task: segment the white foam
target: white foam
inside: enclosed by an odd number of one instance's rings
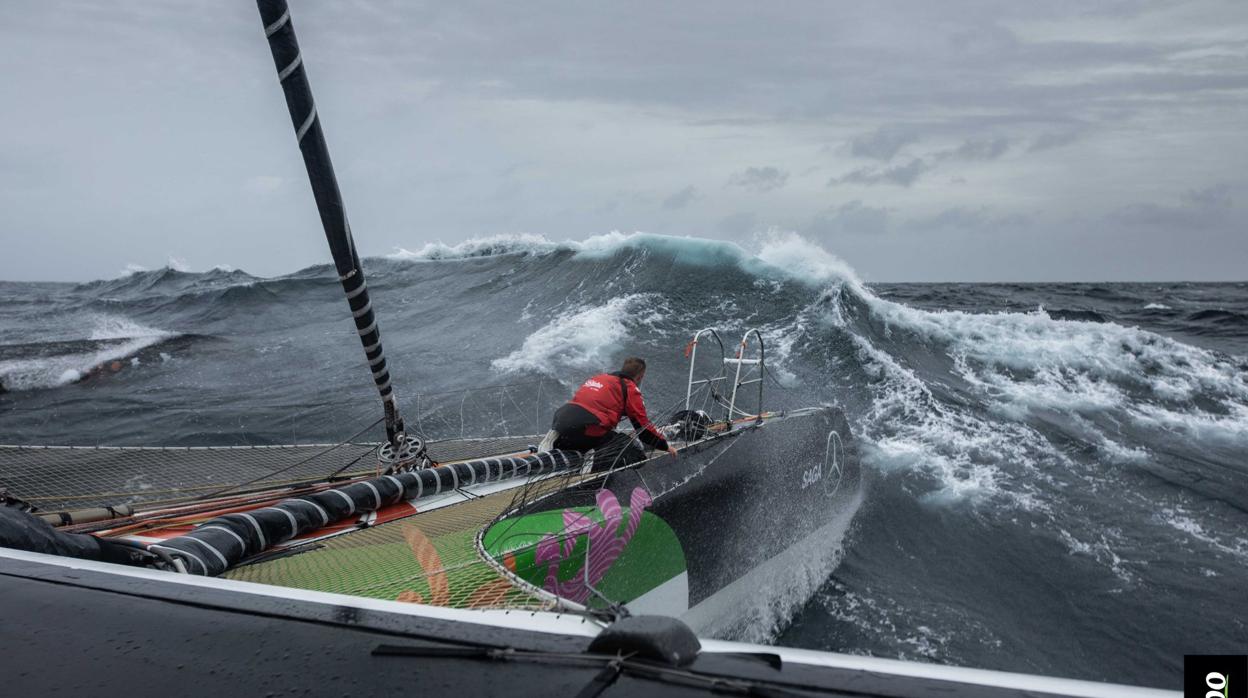
[[[702,601],[682,617],[699,635],[755,643],[772,642],[796,611],[810,601],[842,560],[844,537],[862,501],[861,491],[851,502],[847,502],[829,522],[755,567],[746,574]],[[792,531],[770,532],[764,528],[755,533],[761,544],[760,551],[765,554],[770,549],[765,542],[772,536],[787,538]]]
[[[1248,405],[1225,400],[1221,404],[1226,410],[1226,414],[1214,414],[1201,410],[1193,409],[1183,412],[1171,410],[1154,404],[1135,405],[1131,411],[1137,423],[1150,425],[1166,430],[1179,432],[1190,438],[1205,441],[1218,442],[1230,445],[1241,445],[1248,444]]]
[[[92,351],[35,358],[0,361],[0,380],[7,390],[29,390],[53,388],[79,381],[97,367],[132,356],[131,365],[138,365],[137,359],[131,355],[176,334],[145,326],[123,317],[102,314],[89,317],[85,322],[94,322],[93,326],[85,339],[110,342],[105,347]]]
[[[955,636],[973,634],[978,642],[987,646],[1000,647],[1002,643],[989,628],[980,623],[966,622],[956,632],[934,630],[932,626],[948,626],[949,620],[937,618],[930,607],[904,605],[890,598],[872,596],[870,588],[860,592],[850,591],[833,578],[836,592],[822,596],[818,601],[829,616],[837,621],[853,626],[856,630],[896,649],[898,659],[948,662],[952,659],[946,655],[948,646]],[[914,624],[920,619],[926,620],[932,624]]]
[[[172,333],[159,329],[146,326],[124,317],[115,315],[99,314],[92,318],[93,325],[86,339],[95,340],[160,338],[169,337]]]
[[[1116,553],[1111,544],[1109,537],[1104,533],[1099,534],[1096,542],[1088,542],[1080,540],[1068,531],[1060,528],[1059,533],[1072,555],[1081,555],[1089,557],[1108,568],[1123,582],[1130,583],[1135,581],[1136,575],[1127,567],[1128,563]]]
[[[1206,530],[1204,526],[1192,518],[1192,514],[1181,506],[1163,508],[1159,516],[1165,524],[1215,549],[1241,559],[1248,559],[1248,539],[1238,538],[1232,543],[1225,542],[1212,533]]]
[[[386,258],[403,261],[432,261],[461,259],[509,254],[546,254],[560,249],[561,245],[551,241],[543,236],[531,234],[503,234],[479,238],[475,238],[451,245],[439,242],[428,243],[416,251],[400,248]]]
[[[1144,309],[1155,310],[1168,310],[1171,308],[1166,305],[1158,303],[1150,303],[1146,305],[1145,304]]]
[[[748,270],[766,272],[780,272],[787,276],[809,283],[824,286],[847,284],[866,293],[853,268],[838,257],[796,233],[772,230],[756,238],[757,254],[744,265]]]
[[[833,254],[795,233],[774,230],[755,238],[753,252],[731,242],[688,236],[659,235],[641,232],[625,233],[616,231],[579,240],[553,241],[545,236],[532,234],[504,234],[472,239],[455,244],[429,243],[414,251],[401,248],[387,258],[404,261],[441,261],[510,254],[543,255],[561,251],[574,253],[580,257],[591,259],[607,257],[623,250],[644,250],[673,255],[686,264],[709,266],[730,264],[762,277],[794,280],[820,287],[846,282],[856,286],[861,285],[852,269]]]
[[[611,299],[606,304],[555,311],[556,317],[526,337],[521,346],[506,356],[494,360],[491,367],[503,373],[536,372],[554,376],[567,376],[567,368],[586,369],[603,368],[609,364],[615,351],[622,347],[632,328],[642,324],[652,325],[664,315],[659,300],[654,294],[632,294]]]
[[[1067,458],[1036,432],[1022,423],[989,421],[969,410],[940,403],[919,377],[865,339],[854,334],[860,361],[866,370],[874,374],[874,400],[861,426],[869,441],[863,449],[867,462],[884,470],[912,470],[924,472],[938,481],[938,487],[926,496],[927,501],[937,503],[965,499],[1000,499],[1027,510],[1042,510],[1047,507],[1037,496],[1034,481],[1047,466],[1068,464]],[[1020,469],[1031,477],[1020,477]]]
[[[1248,379],[1232,358],[1135,328],[1106,323],[1055,321],[1042,312],[977,314],[955,311],[927,312],[866,295],[871,312],[888,325],[920,334],[925,342],[938,342],[954,358],[957,374],[975,386],[998,414],[1020,420],[1041,409],[1074,414],[1117,411],[1139,425],[1186,431],[1191,437],[1211,434],[1248,441],[1248,429],[1242,416],[1248,411]],[[1195,397],[1222,403],[1225,413],[1211,413],[1192,402]]]

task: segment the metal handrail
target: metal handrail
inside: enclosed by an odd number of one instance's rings
[[[737,368],[734,381],[734,385],[728,408],[729,419],[731,419],[735,409],[735,405],[738,389],[744,385],[758,383],[758,397],[757,414],[760,421],[763,410],[763,377],[765,370],[765,350],[763,337],[758,329],[750,329],[743,336],[734,359],[724,359],[725,363],[735,363]],[[744,364],[758,365],[759,373],[758,378],[742,382],[741,377],[741,369]],[[745,354],[751,333],[757,338],[758,346],[758,359],[746,359]]]
[[[705,328],[694,334],[691,344],[689,374],[685,406],[685,410],[690,410],[692,394],[694,385],[726,380],[726,357],[726,351],[721,338],[713,328]],[[719,346],[721,354],[721,376],[694,381],[694,373],[697,349],[699,340],[705,333],[713,337]],[[729,420],[732,414],[729,413]]]

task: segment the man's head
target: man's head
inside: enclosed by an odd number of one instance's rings
[[[625,359],[619,373],[631,379],[635,383],[640,384],[645,374],[646,368],[646,363],[644,359],[637,357],[630,357]]]

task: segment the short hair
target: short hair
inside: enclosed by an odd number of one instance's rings
[[[636,380],[639,376],[645,372],[646,368],[646,364],[645,360],[639,357],[629,357],[625,359],[619,372],[630,379]]]

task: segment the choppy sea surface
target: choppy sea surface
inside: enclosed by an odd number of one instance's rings
[[[1026,284],[865,284],[831,254],[796,236],[773,236],[751,251],[715,241],[642,235],[608,235],[570,244],[518,235],[430,247],[365,262],[403,412],[428,436],[537,431],[587,372],[613,368],[628,353],[648,356],[651,366],[644,388],[652,412],[668,412],[685,397],[685,344],[696,329],[713,326],[734,339],[753,326],[762,329],[775,380],[767,383],[768,408],[839,402],[863,445],[867,492],[829,577],[811,588],[759,590],[785,611],[740,638],[794,646],[1179,689],[1184,653],[1243,653],[1248,647],[1248,283]],[[199,274],[166,268],[81,284],[0,282],[0,443],[183,445],[332,442],[368,429],[381,412],[342,294],[328,265],[269,279],[221,268]]]

